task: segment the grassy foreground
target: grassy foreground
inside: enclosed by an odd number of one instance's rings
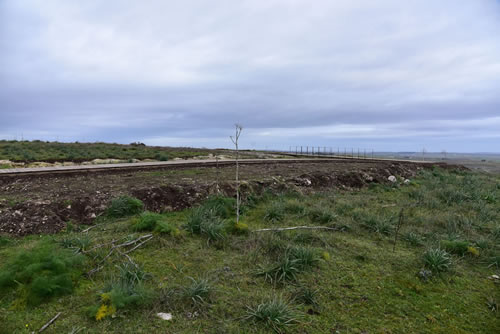
[[[68,222],[67,232],[52,236],[33,236],[17,239],[0,237],[0,333],[29,333],[36,331],[60,311],[61,315],[44,333],[434,333],[500,333],[500,283],[490,276],[500,274],[500,178],[470,173],[435,170],[424,172],[409,184],[377,185],[358,191],[331,191],[307,195],[296,193],[248,195],[243,207],[242,223],[234,225],[233,198],[212,198],[199,207],[179,212],[160,214],[142,212],[142,202],[125,196],[115,200],[98,226],[84,233]],[[254,232],[258,229],[284,226],[322,226],[330,229]],[[172,313],[172,320],[163,320],[156,316],[158,312]]]

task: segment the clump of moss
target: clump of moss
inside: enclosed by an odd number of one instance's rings
[[[3,266],[0,270],[0,292],[5,292],[21,287],[18,291],[19,297],[25,299],[25,303],[29,305],[37,305],[53,297],[71,293],[76,282],[81,273],[82,266],[84,262],[84,256],[67,249],[63,249],[52,243],[47,242],[43,242],[31,250],[24,250]]]

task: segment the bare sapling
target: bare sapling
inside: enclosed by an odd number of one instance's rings
[[[239,148],[238,143],[241,132],[243,128],[240,124],[235,124],[235,136],[230,136],[230,137],[232,141],[235,146],[236,154],[236,208],[236,221],[237,225],[239,223],[240,209],[240,195],[239,166]]]

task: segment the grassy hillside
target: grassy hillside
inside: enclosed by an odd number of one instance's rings
[[[52,162],[56,162],[71,161],[76,162],[89,161],[95,159],[119,159],[123,160],[134,159],[145,159],[166,160],[178,157],[185,158],[206,154],[208,150],[185,148],[152,147],[140,145],[128,145],[101,143],[67,143],[36,141],[0,141],[0,160],[9,160],[15,162],[33,162],[37,161]]]
[[[307,195],[298,193],[265,194],[246,194],[241,225],[234,225],[234,198],[212,198],[199,207],[179,212],[161,214],[143,213],[141,201],[125,197],[112,201],[106,217],[100,217],[100,225],[87,232],[79,231],[69,222],[67,231],[53,236],[33,236],[17,239],[2,237],[0,241],[0,333],[26,333],[37,330],[58,312],[63,312],[46,333],[430,333],[496,333],[500,331],[500,284],[491,275],[500,273],[500,178],[470,173],[435,170],[424,172],[409,184],[377,185],[358,191],[329,191]],[[331,229],[301,229],[277,232],[255,230],[282,226],[319,226]],[[165,322],[156,316],[157,312],[172,313],[173,319]]]

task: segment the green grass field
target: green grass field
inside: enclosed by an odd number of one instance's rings
[[[112,203],[107,215],[100,218],[98,226],[86,232],[69,222],[65,232],[51,236],[35,235],[17,239],[0,237],[0,299],[0,333],[29,333],[36,331],[57,313],[62,315],[44,332],[49,333],[425,333],[500,333],[500,283],[489,277],[500,272],[500,178],[476,173],[435,170],[423,172],[408,185],[374,185],[358,191],[329,191],[306,195],[298,193],[270,194],[245,194],[241,224],[234,225],[234,199],[212,198],[199,207],[165,214],[142,213],[142,204],[131,198],[119,198]],[[327,227],[331,229],[301,229],[278,232],[255,231],[255,229],[302,226]],[[156,317],[157,312],[171,313],[173,317],[169,322]]]
[[[102,143],[69,143],[34,141],[10,141],[0,140],[0,160],[9,160],[15,162],[35,162],[39,161],[48,162],[62,162],[67,161],[78,162],[89,161],[95,159],[118,159],[122,160],[137,159],[144,159],[167,160],[175,158],[187,158],[199,155],[204,155],[208,154],[208,150],[184,148],[152,147],[139,145],[129,145]]]

